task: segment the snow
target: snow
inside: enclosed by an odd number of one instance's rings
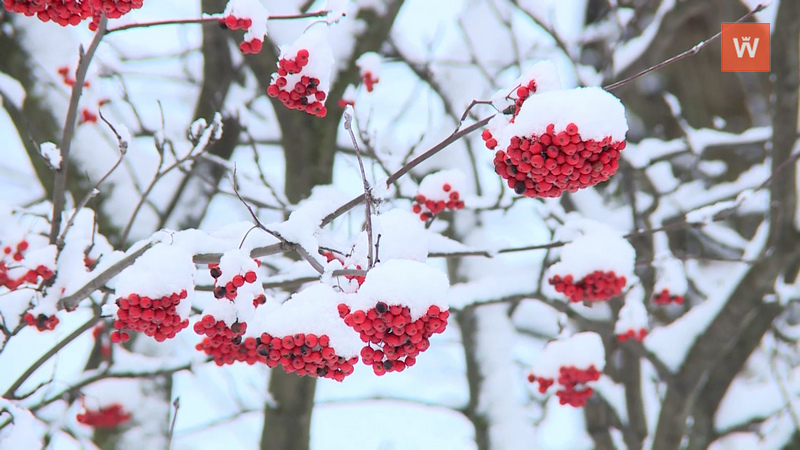
[[[7,99],[16,109],[21,110],[26,97],[25,89],[21,83],[6,73],[0,72],[0,94],[3,98],[3,100]]]
[[[347,297],[345,303],[353,310],[367,310],[374,307],[379,302],[383,302],[390,306],[395,305],[409,306],[412,321],[417,320],[427,313],[430,306],[434,305],[443,310],[448,309],[447,298],[449,283],[446,275],[441,271],[421,262],[410,260],[395,259],[383,262],[372,268],[367,274],[366,279],[357,293]]]
[[[661,292],[665,289],[669,290],[671,296],[681,296],[685,295],[688,289],[688,284],[684,270],[683,262],[676,258],[666,255],[657,255],[654,259],[654,266],[656,270],[656,282],[653,288],[653,292],[657,294]]]
[[[10,415],[14,422],[0,429],[0,450],[15,450],[23,448],[44,448],[43,435],[46,432],[45,425],[38,420],[30,411],[19,406],[15,402],[0,398],[0,415],[0,420],[4,423],[8,420]]]
[[[124,270],[110,282],[114,287],[116,297],[126,297],[133,293],[154,298],[166,296],[186,290],[189,296],[181,302],[181,306],[191,304],[194,285],[195,266],[192,262],[192,255],[182,248],[161,243],[155,245],[138,258],[132,265]],[[184,313],[181,318],[187,318]]]
[[[40,153],[45,159],[48,163],[50,167],[57,170],[61,168],[62,157],[60,149],[52,142],[45,142],[40,145]]]
[[[376,82],[379,80],[381,74],[382,58],[378,53],[372,52],[366,52],[359,57],[356,61],[356,64],[359,69],[361,78],[365,77],[367,73],[371,74],[372,79]]]
[[[423,224],[416,215],[404,209],[396,208],[378,215],[373,222],[373,234],[376,238],[380,235],[379,251],[378,255],[381,261],[387,261],[393,259],[403,259],[424,262],[427,258],[428,253],[429,239],[433,234],[426,231]]]
[[[547,343],[540,355],[534,362],[530,370],[537,378],[545,378],[558,379],[560,368],[572,366],[584,370],[594,365],[597,370],[602,372],[605,366],[605,350],[600,335],[593,332],[580,332],[568,337],[560,337]]]
[[[345,324],[339,316],[337,306],[342,303],[346,303],[347,294],[343,294],[324,284],[316,283],[294,294],[285,302],[279,306],[274,305],[258,308],[252,324],[248,326],[246,336],[259,336],[263,331],[274,337],[282,337],[302,333],[312,333],[318,336],[327,335],[330,340],[330,345],[336,351],[337,355],[348,358],[358,355],[360,350],[364,345],[357,334]]]
[[[624,303],[618,314],[614,329],[614,333],[619,336],[624,335],[629,331],[633,331],[638,336],[640,330],[649,328],[649,319],[648,312],[644,303],[644,298],[645,292],[641,285],[637,284],[626,294]]]
[[[570,124],[575,124],[582,139],[601,141],[607,137],[611,137],[612,141],[624,141],[628,128],[624,105],[616,97],[599,87],[588,87],[566,90],[556,90],[531,95],[523,104],[513,123],[508,123],[508,118],[501,114],[492,119],[488,126],[498,143],[498,148],[506,148],[513,136],[527,136],[544,134],[548,126],[553,124],[556,133],[563,131]]]
[[[634,276],[635,251],[629,242],[616,233],[598,229],[578,237],[563,246],[560,252],[560,261],[552,265],[547,269],[546,278],[550,278],[555,275],[561,276],[572,275],[576,282],[593,272],[598,270],[607,271],[614,271],[617,276],[623,276],[630,281]]]

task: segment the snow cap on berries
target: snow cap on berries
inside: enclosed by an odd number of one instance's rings
[[[336,352],[338,356],[349,358],[358,355],[363,344],[357,334],[341,321],[337,307],[349,295],[338,292],[331,287],[321,283],[317,283],[292,295],[288,300],[278,307],[274,305],[258,309],[252,326],[248,327],[247,336],[259,336],[263,331],[275,337],[291,336],[300,333],[308,334],[312,333],[318,336],[327,335],[330,341],[330,345]]]
[[[593,365],[601,373],[605,366],[605,350],[600,335],[593,332],[581,332],[568,337],[554,340],[547,343],[539,356],[534,362],[530,371],[537,377],[558,379],[560,368],[573,366],[579,369],[586,369]]]
[[[115,279],[115,293],[117,297],[127,297],[132,294],[154,298],[169,296],[174,293],[179,293],[184,290],[191,296],[194,291],[194,274],[196,269],[190,253],[183,248],[162,243],[158,243],[148,250],[134,262],[134,264],[122,271]],[[181,318],[186,318],[191,307],[191,299],[187,298],[176,307],[176,311]]]
[[[628,130],[625,108],[618,98],[599,87],[586,87],[566,90],[555,90],[531,95],[523,104],[512,124],[502,113],[494,117],[487,126],[496,140],[499,148],[507,148],[513,136],[541,135],[547,132],[547,127],[552,124],[555,130],[565,130],[570,123],[576,125],[583,140],[601,141],[607,137],[611,137],[612,141],[624,141]]]
[[[572,275],[575,281],[580,280],[593,272],[600,270],[605,272],[613,271],[617,277],[623,276],[630,281],[634,278],[635,251],[629,242],[617,233],[598,230],[580,236],[562,247],[559,261],[548,268],[546,277]]]
[[[459,192],[463,194],[466,187],[466,180],[462,171],[458,169],[448,169],[432,173],[424,177],[419,186],[418,193],[423,195],[428,199],[436,201],[442,200],[447,201],[451,192]],[[445,185],[449,185],[448,189],[443,189]]]
[[[688,284],[682,261],[670,255],[662,255],[654,257],[654,263],[656,271],[656,282],[654,286],[654,293],[658,294],[664,290],[668,291],[671,296],[684,296],[688,289]]]
[[[446,298],[449,287],[449,281],[443,272],[424,263],[416,261],[395,259],[383,262],[370,270],[367,274],[366,279],[357,293],[346,298],[344,303],[352,310],[361,310],[366,311],[376,306],[377,302],[383,302],[389,306],[396,305],[408,306],[412,322],[426,314],[430,306],[435,305],[442,310],[448,310]]]
[[[631,288],[625,297],[625,302],[619,312],[614,331],[615,335],[619,336],[622,341],[629,338],[641,341],[644,337],[648,328],[648,314],[644,302],[644,298],[645,292],[641,285],[637,284]]]
[[[360,76],[362,79],[365,87],[368,92],[372,92],[373,88],[373,85],[379,82],[382,59],[380,55],[374,52],[366,52],[359,57],[356,61],[356,64],[360,72]]]

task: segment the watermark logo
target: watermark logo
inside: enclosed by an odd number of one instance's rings
[[[770,71],[770,23],[722,23],[722,71]]]

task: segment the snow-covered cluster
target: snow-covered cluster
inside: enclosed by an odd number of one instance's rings
[[[683,304],[685,295],[688,289],[688,284],[684,270],[683,262],[676,258],[671,256],[655,258],[654,263],[656,270],[656,282],[653,288],[653,303],[658,305],[675,304]]]
[[[327,111],[325,104],[330,86],[331,71],[334,65],[333,53],[327,38],[327,28],[321,25],[313,26],[301,35],[294,43],[281,47],[277,72],[272,74],[272,82],[267,90],[268,95],[279,99],[287,108],[299,110],[318,117],[326,117]]]
[[[3,0],[3,6],[8,11],[29,16],[35,16],[43,22],[52,21],[62,26],[74,26],[86,19],[92,18],[88,28],[93,31],[97,30],[100,18],[104,15],[111,19],[119,18],[131,11],[142,7],[144,0],[94,0],[90,1],[84,0],[38,0],[34,1],[24,0]]]
[[[223,17],[220,21],[220,25],[228,29],[234,30],[241,29],[245,31],[243,39],[239,46],[240,50],[243,54],[255,54],[260,52],[262,48],[268,32],[267,27],[269,12],[259,0],[229,0],[223,13]]]
[[[644,303],[644,291],[641,285],[635,285],[627,294],[623,305],[618,314],[617,320],[615,324],[614,332],[619,341],[633,340],[641,342],[646,337],[649,326],[649,318],[647,310]]]
[[[556,393],[562,405],[568,404],[575,407],[583,406],[593,393],[593,385],[600,377],[605,366],[605,350],[600,336],[593,332],[581,332],[565,338],[561,338],[550,342],[545,346],[542,352],[532,365],[528,381],[532,383],[538,383],[538,391],[543,394],[548,392],[552,386],[556,386]]]
[[[450,169],[440,171],[427,175],[420,184],[412,206],[412,211],[419,216],[422,221],[427,221],[446,210],[457,210],[465,208],[465,203],[462,197],[466,184],[463,172],[457,169]]]
[[[374,85],[378,83],[380,79],[382,59],[380,55],[374,52],[368,52],[363,54],[356,60],[356,64],[359,69],[361,79],[367,92],[372,92],[374,89]]]
[[[497,149],[494,160],[495,170],[517,194],[532,197],[558,197],[565,191],[573,192],[605,181],[617,171],[620,153],[626,146],[625,138],[628,128],[624,107],[617,97],[598,87],[560,89],[560,82],[554,64],[540,61],[517,81],[517,86],[493,97],[493,105],[501,108],[505,101],[513,100],[513,104],[506,107],[491,120],[482,134],[486,147],[492,150]]]

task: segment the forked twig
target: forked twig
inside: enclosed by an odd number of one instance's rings
[[[360,170],[363,183],[365,203],[366,225],[365,224],[368,240],[368,268],[372,268],[374,264],[373,255],[373,233],[371,217],[371,207],[374,200],[371,194],[371,189],[367,180],[362,157],[352,126],[353,114],[350,112],[353,111],[352,106],[348,106],[344,113],[344,128],[349,132],[356,154]]]

